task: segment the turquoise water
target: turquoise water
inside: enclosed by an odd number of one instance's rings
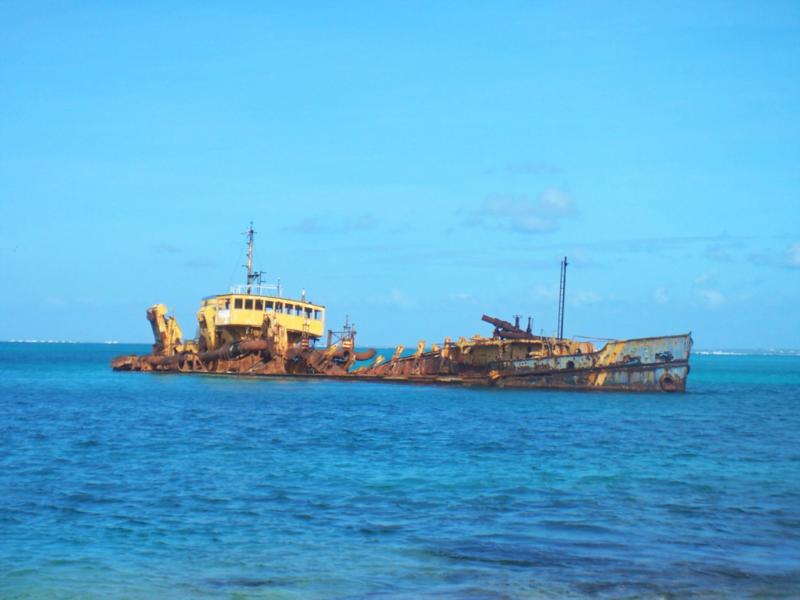
[[[243,379],[111,372],[108,361],[116,354],[148,350],[143,346],[0,344],[0,598],[269,598],[454,597],[463,598],[800,596],[800,356],[694,356],[687,395],[499,391],[347,382]]]

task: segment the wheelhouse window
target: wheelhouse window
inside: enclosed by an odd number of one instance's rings
[[[312,318],[312,312],[313,312],[311,308],[306,307],[304,310],[305,314],[305,318],[309,319]]]
[[[274,305],[273,301],[265,301],[265,311],[272,312],[274,309]]]
[[[278,313],[283,313],[283,304],[279,302],[275,304],[275,311]]]
[[[256,300],[255,301],[255,310],[262,311],[263,311],[263,301],[258,299]]]
[[[285,313],[291,315],[293,312],[294,307],[290,304],[286,304],[285,307]]]
[[[245,302],[245,309],[250,310],[254,309],[253,308],[253,300],[251,299],[246,299]]]
[[[243,302],[241,298],[236,298],[234,301],[234,308],[237,309],[242,309],[243,307]]]
[[[321,320],[321,311],[319,310],[314,310],[314,319],[317,320]]]

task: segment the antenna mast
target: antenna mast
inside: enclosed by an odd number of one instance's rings
[[[253,228],[253,223],[251,220],[249,229],[245,233],[248,239],[247,273],[247,294],[252,294],[252,282],[260,277],[261,273],[253,273],[254,234],[256,233]]]
[[[563,331],[564,309],[565,296],[566,274],[566,270],[568,263],[566,255],[561,262],[560,286],[559,295],[558,318],[558,339],[563,339]]]

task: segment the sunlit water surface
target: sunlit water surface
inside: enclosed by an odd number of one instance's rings
[[[323,381],[243,379],[111,372],[108,362],[115,354],[148,351],[146,346],[0,344],[0,596],[43,598],[262,598],[456,597],[463,598],[800,596],[800,356],[694,356],[686,395],[503,391]]]

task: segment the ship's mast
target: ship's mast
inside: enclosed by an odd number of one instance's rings
[[[559,295],[558,318],[558,339],[563,339],[563,327],[564,313],[565,293],[566,277],[567,259],[566,255],[561,263],[561,271]]]
[[[253,272],[254,235],[256,233],[253,228],[253,223],[251,220],[249,229],[245,233],[248,238],[247,272],[247,294],[252,294],[252,282],[260,275]]]

